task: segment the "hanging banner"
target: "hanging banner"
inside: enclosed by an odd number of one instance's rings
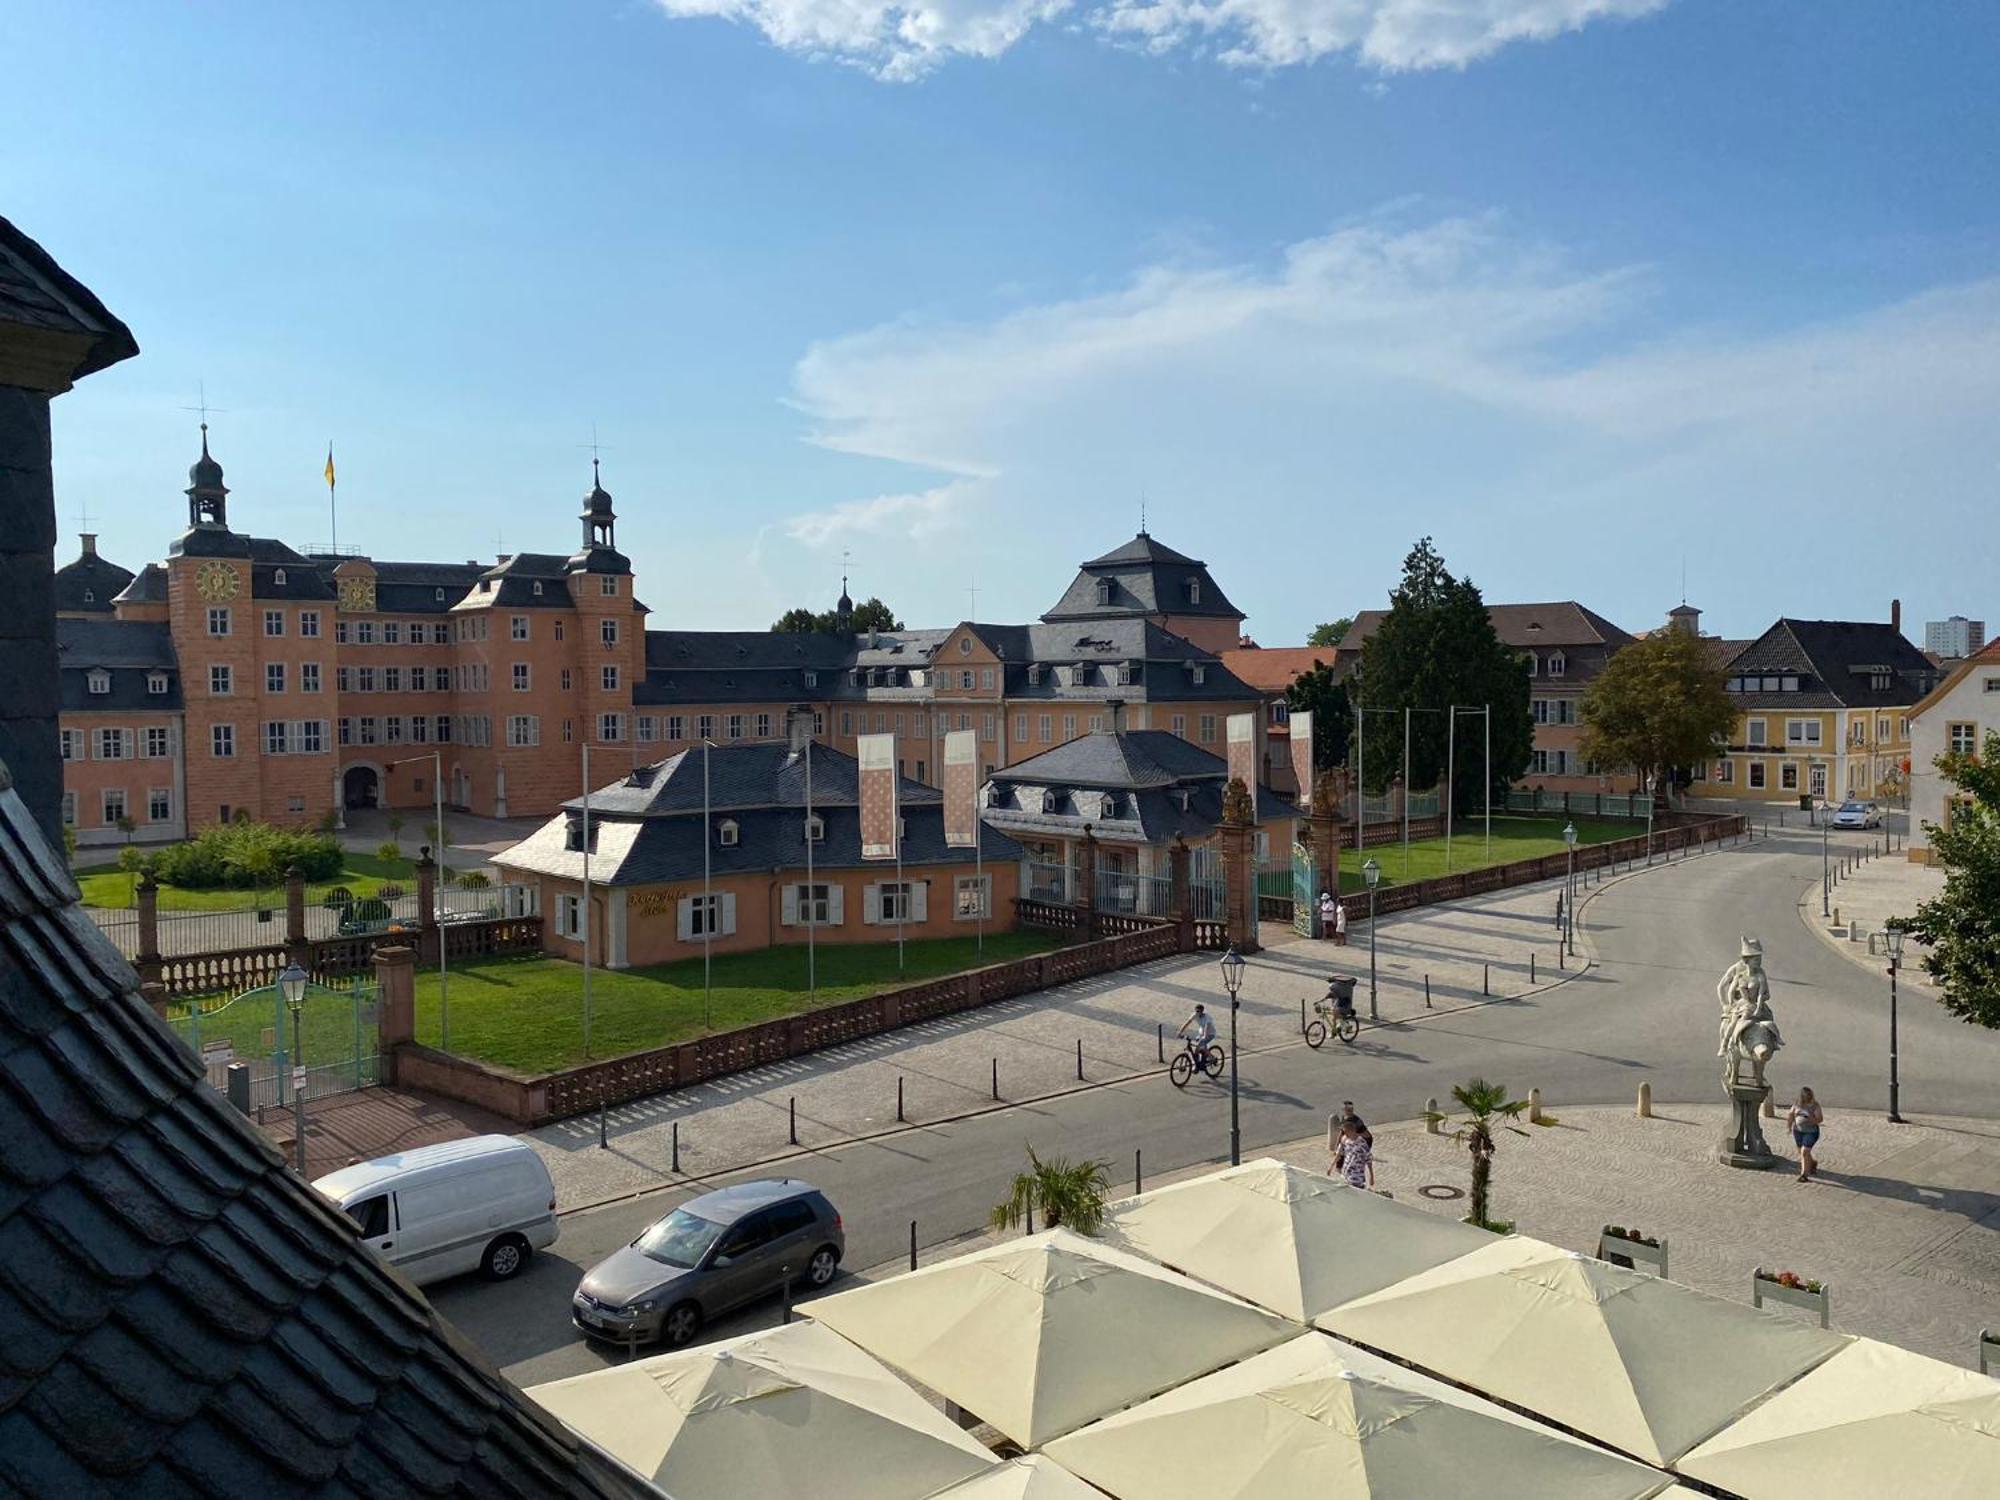
[[[979,815],[979,776],[976,732],[967,729],[949,732],[944,736],[942,786],[945,841],[949,847],[973,847],[978,843]]]
[[[1256,717],[1254,713],[1230,715],[1227,721],[1227,774],[1230,779],[1240,779],[1253,794],[1258,786],[1256,736]]]
[[[895,735],[891,733],[860,735],[857,740],[861,857],[865,860],[895,861],[899,856],[899,814]]]
[[[1312,795],[1314,767],[1313,715],[1310,710],[1292,712],[1289,718],[1290,762],[1297,788],[1296,797],[1302,807],[1310,808]]]

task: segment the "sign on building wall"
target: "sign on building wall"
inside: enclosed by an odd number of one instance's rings
[[[1293,712],[1289,718],[1290,750],[1291,765],[1296,783],[1298,801],[1303,806],[1310,806],[1313,783],[1314,751],[1312,710]]]
[[[1253,792],[1258,785],[1256,739],[1256,717],[1254,712],[1230,715],[1227,721],[1227,774],[1232,779],[1239,779]]]
[[[861,857],[867,860],[896,860],[899,856],[899,821],[896,740],[893,733],[861,735],[857,740]]]
[[[949,732],[944,738],[942,791],[946,845],[953,847],[972,847],[978,843],[979,813],[979,776],[976,732],[969,729]]]

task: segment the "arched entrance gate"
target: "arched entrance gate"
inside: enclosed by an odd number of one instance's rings
[[[229,996],[206,997],[169,1005],[168,1023],[203,1063],[209,1082],[248,1114],[291,1104],[294,1067],[303,1067],[303,1094],[308,1101],[372,1086],[379,1082],[377,1047],[377,992],[373,983],[359,979],[337,986],[308,982],[297,1027],[300,1056],[293,1060],[293,1022],[276,983]]]

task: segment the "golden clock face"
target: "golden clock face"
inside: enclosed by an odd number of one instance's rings
[[[219,601],[233,598],[240,589],[240,578],[236,570],[224,561],[210,560],[201,564],[195,571],[194,580],[196,591],[204,600]]]
[[[348,577],[340,580],[338,586],[338,601],[340,609],[352,611],[372,611],[375,606],[375,583],[371,577]]]

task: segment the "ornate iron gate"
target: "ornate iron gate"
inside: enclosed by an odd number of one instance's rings
[[[1312,849],[1306,844],[1295,842],[1292,847],[1293,902],[1292,919],[1293,930],[1301,936],[1312,938],[1320,937],[1318,902],[1319,889],[1316,864]]]
[[[210,1085],[229,1094],[232,1064],[245,1064],[246,1094],[241,1083],[234,1101],[251,1112],[290,1104],[294,1078],[302,1074],[304,1095],[308,1101],[372,1086],[379,1082],[377,1047],[377,992],[373,983],[358,979],[342,985],[308,984],[295,1025],[276,984],[225,997],[190,1000],[169,1008],[168,1022],[203,1065]],[[295,1036],[300,1057],[292,1057]]]

